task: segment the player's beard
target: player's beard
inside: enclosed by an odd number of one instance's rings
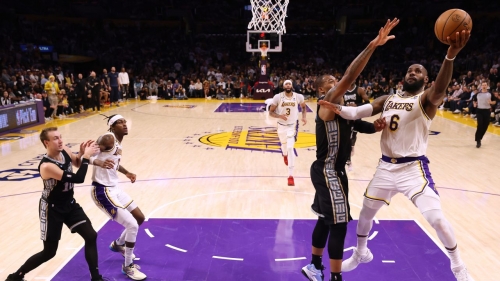
[[[422,78],[422,80],[418,80],[411,84],[409,83],[405,80],[403,84],[403,91],[405,91],[411,93],[415,93],[423,88],[425,82]]]
[[[285,89],[285,92],[288,94],[292,92],[292,90],[290,89]]]

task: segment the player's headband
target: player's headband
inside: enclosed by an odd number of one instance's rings
[[[108,120],[108,126],[111,127],[116,121],[120,119],[124,119],[124,117],[118,114],[118,115],[113,116],[113,117]]]
[[[285,80],[283,84],[284,85],[286,85],[288,83],[291,85],[293,85],[291,80]]]

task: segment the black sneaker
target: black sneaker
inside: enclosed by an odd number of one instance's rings
[[[13,274],[9,274],[6,280],[4,281],[25,281],[27,280],[22,277],[18,275]]]

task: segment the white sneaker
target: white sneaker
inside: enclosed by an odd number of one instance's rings
[[[499,125],[500,127],[500,123],[498,122],[494,123],[493,125],[498,127]]]
[[[457,109],[452,113],[456,114],[461,113],[461,111]]]
[[[311,281],[323,281],[324,277],[322,270],[324,269],[324,267],[321,269],[316,269],[314,265],[312,264],[308,264],[302,268],[302,274]]]
[[[464,264],[460,266],[455,268],[452,268],[452,271],[457,280],[458,281],[474,281],[474,280],[469,274]]]
[[[472,119],[473,118],[476,118],[476,114],[471,114]]]
[[[133,263],[128,266],[124,266],[126,265],[122,264],[122,273],[128,276],[130,279],[135,280],[143,280],[147,278],[147,276],[143,273],[140,270],[140,266]]]
[[[363,255],[362,255],[355,249],[353,250],[353,255],[349,258],[343,261],[342,264],[342,272],[348,272],[353,270],[361,263],[367,263],[373,260],[373,255],[369,249],[367,249],[367,252]]]

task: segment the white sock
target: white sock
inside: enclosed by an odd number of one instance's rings
[[[132,255],[133,255],[134,248],[125,247],[125,266],[128,266],[133,263]]]
[[[126,230],[124,230],[121,234],[119,238],[116,241],[117,244],[121,246],[125,244],[125,240]]]
[[[367,245],[368,238],[367,236],[363,237],[359,237],[358,235],[357,240],[357,251],[361,254],[365,254],[367,251],[368,250]]]
[[[451,250],[447,249],[447,251],[449,255],[451,264],[451,268],[455,268],[461,266],[463,263],[459,253],[458,247],[454,249],[456,250]]]
[[[289,176],[293,176],[294,167],[295,157],[293,146],[292,148],[288,148],[288,162]]]
[[[281,145],[281,150],[283,155],[286,156],[288,155],[287,146],[287,144],[285,143]]]

